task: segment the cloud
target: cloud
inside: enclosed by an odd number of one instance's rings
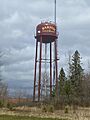
[[[2,60],[4,64],[2,67],[2,71],[3,77],[8,83],[8,85],[12,86],[13,85],[21,87],[20,86],[20,85],[25,87],[30,85],[32,88],[33,82],[34,63],[35,49],[35,37],[34,39],[36,25],[37,25],[42,21],[54,21],[54,2],[51,1],[53,0],[4,0],[2,1],[0,0],[0,50],[3,51],[4,55],[3,54]],[[90,0],[57,0],[57,25],[59,34],[58,43],[58,52],[60,59],[59,64],[59,69],[61,68],[60,67],[64,67],[67,73],[68,55],[68,51],[72,50],[72,54],[77,48],[79,50],[82,57],[83,66],[86,68],[85,65],[86,65],[86,61],[89,61],[90,59],[89,55],[90,51],[89,46],[90,48]],[[28,82],[32,84],[27,85]]]
[[[15,12],[14,14],[3,20],[3,23],[6,24],[14,24],[18,22],[19,22],[19,16],[18,12]]]

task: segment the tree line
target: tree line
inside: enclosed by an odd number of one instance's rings
[[[89,106],[90,104],[90,75],[88,72],[86,75],[82,66],[80,53],[79,53],[77,49],[73,55],[72,54],[71,60],[70,58],[68,65],[69,63],[69,69],[67,77],[66,76],[64,69],[65,68],[61,68],[60,70],[58,83],[59,95],[59,102],[61,102],[61,104],[67,104],[72,105],[70,104],[85,106]]]

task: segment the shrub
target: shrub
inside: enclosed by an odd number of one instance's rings
[[[53,114],[54,110],[54,106],[49,106],[48,111],[48,112],[52,112]]]
[[[69,107],[67,106],[65,106],[65,113],[68,113],[69,111]]]
[[[4,105],[2,101],[0,101],[0,107],[1,109]]]
[[[43,106],[42,108],[42,112],[47,112],[47,106]]]
[[[13,110],[13,105],[9,103],[7,103],[7,107],[9,110]]]

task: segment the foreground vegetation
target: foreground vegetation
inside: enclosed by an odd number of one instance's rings
[[[29,107],[25,106],[19,107],[15,107],[11,110],[10,110],[6,108],[1,108],[0,111],[0,120],[90,120],[90,107],[86,107],[70,106],[65,106],[64,108],[57,110],[55,110],[54,106],[47,105],[43,105],[40,107]]]
[[[42,118],[32,117],[20,116],[14,116],[2,115],[1,117],[0,115],[0,120],[68,120],[66,119],[61,119],[53,118],[55,119],[51,118]]]

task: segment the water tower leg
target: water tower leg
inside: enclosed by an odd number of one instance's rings
[[[55,69],[56,73],[56,96],[58,99],[58,71],[57,58],[57,40],[55,40],[55,65],[56,71]]]
[[[36,88],[36,75],[37,63],[37,59],[38,47],[38,41],[36,39],[36,50],[35,61],[35,65],[34,78],[34,83],[33,96],[33,101],[35,101]]]
[[[38,88],[38,101],[40,101],[40,97],[41,91],[40,93],[41,85],[41,67],[42,55],[42,37],[41,35],[40,42],[40,52],[39,65],[39,75]]]
[[[50,43],[50,99],[52,96],[52,43]]]

